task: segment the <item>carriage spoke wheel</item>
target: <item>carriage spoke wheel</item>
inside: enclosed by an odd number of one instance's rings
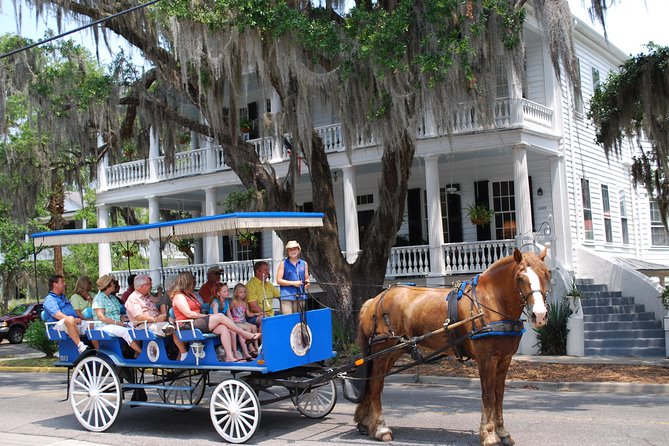
[[[297,389],[295,397],[293,401],[300,413],[307,417],[316,419],[325,417],[332,411],[336,403],[337,395],[334,380],[331,380],[323,384],[306,389]]]
[[[101,432],[107,430],[114,422],[118,416],[121,406],[121,382],[115,370],[107,361],[95,356],[86,358],[79,363],[75,368],[70,381],[70,402],[76,418],[83,427],[90,431]]]
[[[164,403],[175,404],[189,404],[198,405],[204,394],[206,377],[202,374],[193,374],[189,372],[176,373],[176,374],[169,378],[165,379],[165,384],[172,386],[196,386],[191,390],[178,390],[172,389],[158,390],[158,394]],[[186,411],[191,408],[174,408],[174,410],[181,411]]]
[[[212,393],[210,404],[210,414],[213,425],[221,437],[229,443],[242,443],[248,440],[255,432],[259,424],[261,415],[260,404],[257,395],[246,382],[236,379],[229,379],[220,383]]]

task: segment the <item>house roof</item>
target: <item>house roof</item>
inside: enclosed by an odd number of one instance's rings
[[[74,230],[66,230],[36,233],[31,235],[36,245],[47,246],[59,246],[75,244],[100,243],[154,240],[162,240],[174,237],[221,234],[234,234],[239,231],[246,232],[253,232],[268,229],[283,230],[310,227],[319,227],[323,225],[322,219],[325,214],[319,213],[279,212],[257,212],[253,213],[241,213],[223,214],[140,225],[109,228],[97,228]]]
[[[655,272],[653,273],[664,272],[665,274],[669,274],[669,265],[653,263],[637,259],[629,258],[624,258],[618,257],[617,260],[622,261],[628,264],[637,270],[645,274],[647,272]]]

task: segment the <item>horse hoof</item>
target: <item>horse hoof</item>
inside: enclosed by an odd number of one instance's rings
[[[507,436],[505,437],[500,437],[500,439],[502,446],[511,446],[515,445],[515,441],[510,437],[512,436]]]
[[[369,431],[367,426],[361,423],[357,423],[357,428],[360,434],[363,435],[369,435]]]
[[[381,428],[378,428],[376,432],[375,437],[377,440],[385,442],[389,442],[393,440],[393,437],[392,432],[389,428],[385,427]]]

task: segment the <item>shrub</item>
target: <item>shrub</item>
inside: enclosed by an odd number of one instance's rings
[[[538,342],[534,346],[538,346],[541,355],[566,355],[567,333],[568,333],[567,324],[567,320],[570,314],[569,306],[563,301],[547,304],[548,314],[548,320],[546,325],[533,329],[537,332]]]
[[[24,335],[24,339],[28,345],[44,353],[48,357],[52,357],[57,350],[57,346],[56,342],[49,340],[46,333],[46,327],[43,321],[37,320],[29,324]]]

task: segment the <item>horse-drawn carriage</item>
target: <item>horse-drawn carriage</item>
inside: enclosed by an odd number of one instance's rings
[[[324,308],[300,313],[263,318],[263,340],[257,358],[249,362],[223,362],[218,358],[216,349],[220,343],[219,335],[201,332],[188,321],[176,324],[177,336],[189,346],[188,356],[182,361],[170,350],[169,339],[157,336],[144,324],[134,326],[130,332],[132,339],[141,342],[142,352],[136,357],[124,350],[124,341],[103,330],[92,322],[85,333],[89,341],[97,341],[99,347],[80,354],[76,346],[63,331],[54,330],[53,323],[47,323],[47,336],[58,342],[59,360],[55,365],[68,368],[68,395],[75,417],[84,428],[93,431],[105,431],[116,421],[122,406],[160,406],[180,410],[195,408],[203,398],[206,386],[215,386],[209,402],[211,420],[217,432],[228,442],[239,443],[248,440],[254,433],[260,422],[262,405],[288,399],[292,400],[299,412],[310,418],[323,418],[334,408],[337,394],[332,376],[322,376],[327,369],[322,364],[333,357],[331,309]],[[240,213],[119,228],[57,231],[34,234],[33,239],[38,246],[154,239],[161,240],[176,236],[258,230],[264,228],[284,229],[322,225],[322,214],[284,213]],[[215,371],[227,371],[231,375],[218,384],[211,381]],[[279,393],[268,389],[279,386],[287,391]]]
[[[516,250],[513,255],[499,260],[479,276],[452,289],[432,289],[393,285],[365,303],[360,313],[359,343],[365,355],[352,363],[332,369],[324,364],[333,357],[331,312],[329,308],[263,318],[263,341],[258,357],[247,363],[222,363],[215,354],[219,336],[206,334],[186,323],[178,326],[178,337],[191,348],[185,361],[179,361],[169,350],[163,338],[157,337],[144,326],[133,327],[132,338],[142,343],[142,351],[136,359],[124,355],[120,340],[95,327],[88,329],[88,338],[97,341],[100,347],[81,354],[65,334],[47,326],[48,337],[58,340],[60,360],[56,365],[69,368],[68,395],[74,414],[81,425],[90,431],[105,431],[115,422],[122,406],[160,406],[181,410],[193,409],[203,398],[206,385],[215,386],[209,401],[210,417],[217,432],[228,442],[241,443],[250,439],[259,426],[262,405],[290,399],[302,414],[311,418],[322,418],[329,414],[336,403],[337,394],[334,379],[344,378],[344,395],[358,404],[355,417],[359,430],[379,440],[390,441],[393,435],[382,418],[381,394],[385,378],[401,355],[409,352],[416,361],[409,366],[448,355],[466,356],[476,359],[479,364],[482,392],[481,445],[514,444],[504,425],[502,410],[506,373],[523,331],[521,316],[524,311],[532,321],[542,325],[546,312],[544,302],[551,275],[543,260],[547,251],[537,255]],[[121,228],[62,231],[34,234],[34,241],[42,246],[154,239],[176,236],[259,230],[263,228],[283,229],[322,226],[322,214],[305,213],[240,213]],[[212,381],[213,372],[227,371],[232,376],[217,383]],[[433,352],[423,357],[418,347],[425,347]],[[285,389],[282,393],[274,392],[276,387]]]

